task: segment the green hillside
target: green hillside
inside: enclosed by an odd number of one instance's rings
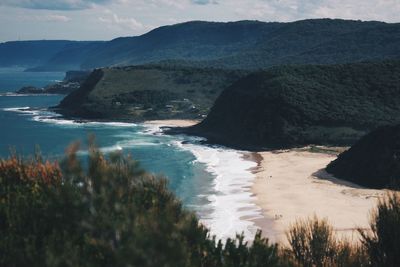
[[[270,23],[255,21],[242,21],[226,23],[204,22],[197,21],[161,27],[141,36],[115,39],[104,44],[98,49],[89,53],[82,66],[86,68],[116,65],[134,65],[169,60],[173,60],[193,66],[256,69],[285,64],[319,64],[348,63],[358,61],[400,58],[400,24],[391,24],[380,22],[368,22],[344,20],[320,19],[282,23]]]
[[[195,21],[160,27],[140,36],[118,38],[107,42],[74,42],[60,49],[52,46],[41,49],[34,53],[4,53],[9,57],[5,61],[17,62],[32,61],[30,57],[34,54],[46,53],[46,57],[34,62],[34,70],[41,71],[49,70],[74,69],[89,69],[114,66],[126,66],[165,62],[194,67],[211,67],[237,69],[257,69],[286,64],[326,64],[349,63],[368,60],[373,61],[385,59],[400,59],[400,24],[371,21],[359,21],[332,19],[313,19],[286,23],[253,21],[221,22],[213,22]],[[11,46],[12,51],[21,51],[20,46],[27,46],[24,51],[35,48],[34,44],[19,42],[0,45],[0,60],[5,46]]]
[[[400,180],[400,125],[395,126],[388,126],[382,127],[370,133],[364,137],[348,150],[339,155],[339,157],[328,165],[327,171],[333,174],[338,178],[350,181],[363,186],[375,188],[384,188],[393,187],[398,188]]]
[[[153,119],[160,119],[183,118],[197,119],[205,116],[222,90],[247,73],[240,71],[230,71],[214,69],[202,69],[178,67],[144,66],[111,68],[98,69],[94,71],[80,89],[67,96],[58,107],[58,112],[68,116],[84,118],[128,120],[139,121]]]
[[[208,117],[200,124],[188,130],[188,132],[207,137],[210,141],[241,148],[252,149],[263,149],[299,146],[309,144],[334,145],[348,145],[353,143],[367,132],[381,125],[400,123],[400,61],[395,61],[378,63],[362,63],[326,66],[318,65],[292,66],[283,66],[252,74],[238,81],[223,92],[217,100]]]

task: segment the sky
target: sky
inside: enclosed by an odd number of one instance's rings
[[[194,20],[217,21],[224,21],[253,20],[286,22],[314,18],[336,18],[360,20],[376,20],[390,22],[400,22],[400,0],[0,0],[0,42],[15,40],[67,39],[72,40],[110,40],[117,37],[141,35],[156,27]]]

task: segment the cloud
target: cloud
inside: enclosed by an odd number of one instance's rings
[[[181,10],[185,8],[188,2],[186,1],[188,0],[146,0],[151,2],[153,6],[153,7],[158,8],[162,6],[163,5],[170,7],[176,8]],[[146,2],[145,6],[147,4]]]
[[[392,22],[399,22],[400,2],[399,0],[311,0],[230,0],[229,6],[234,8],[236,15],[241,18],[252,19],[258,19],[268,21],[291,21],[303,19],[318,18],[326,17],[331,18],[356,19],[365,20],[380,20]],[[226,0],[219,0],[220,7],[227,4]]]
[[[35,16],[35,19],[39,21],[52,22],[67,22],[71,20],[72,19],[66,16],[61,15],[57,15],[51,14],[52,15],[39,16]]]
[[[191,1],[193,4],[202,5],[214,4],[218,4],[217,0],[191,0]]]
[[[18,7],[30,9],[35,9],[56,10],[79,10],[91,8],[96,5],[107,4],[112,2],[112,0],[0,0],[0,5],[5,6]]]
[[[39,22],[67,22],[71,21],[71,18],[66,16],[57,14],[37,15],[27,15],[26,14],[18,16],[18,19],[22,21]]]
[[[110,39],[120,36],[138,35],[159,26],[193,20],[222,21],[253,20],[286,22],[314,18],[336,18],[360,20],[376,20],[390,22],[400,22],[400,0],[261,0],[0,0],[0,24],[8,27],[0,27],[0,41],[17,39],[19,35],[31,39],[55,38],[60,39],[64,38],[85,40],[90,39]],[[46,31],[42,30],[45,23]]]
[[[118,26],[118,27],[127,28],[131,30],[136,30],[134,31],[141,30],[145,28],[147,28],[141,23],[133,18],[127,18],[121,17],[116,14],[112,13],[109,11],[105,13],[111,14],[110,15],[106,17],[102,17],[104,16],[97,18],[102,22],[108,24],[109,27]]]

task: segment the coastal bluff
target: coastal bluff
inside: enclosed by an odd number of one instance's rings
[[[79,89],[65,97],[55,109],[64,116],[88,119],[106,119],[130,121],[138,121],[168,119],[201,119],[206,116],[217,98],[224,89],[249,73],[245,71],[226,70],[211,68],[197,68],[151,65],[141,66],[119,67],[97,69],[93,71]]]
[[[398,188],[400,176],[400,125],[394,126],[385,126],[373,131],[362,138],[348,150],[340,154],[337,159],[330,163],[327,167],[327,171],[339,178],[345,180],[370,188],[388,188],[393,187]]]
[[[221,144],[237,148],[253,150],[264,150],[304,146],[309,144],[346,146],[354,143],[368,132],[380,126],[400,123],[400,61],[387,61],[378,63],[365,63],[343,64],[325,66],[319,65],[281,66],[251,74],[241,79],[223,91],[208,115],[200,124],[184,129],[185,133],[206,137],[209,142]]]

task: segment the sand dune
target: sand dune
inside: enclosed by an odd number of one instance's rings
[[[263,210],[264,218],[256,220],[257,224],[271,241],[286,242],[285,231],[298,219],[304,219],[316,215],[320,218],[327,218],[338,234],[356,242],[359,236],[355,230],[357,227],[368,228],[369,224],[370,212],[376,205],[378,197],[383,194],[384,190],[377,190],[365,189],[353,184],[337,179],[325,172],[324,168],[331,161],[335,159],[336,155],[321,153],[313,153],[306,151],[297,151],[260,152],[261,158],[260,164],[252,190],[256,196],[256,202]]]

